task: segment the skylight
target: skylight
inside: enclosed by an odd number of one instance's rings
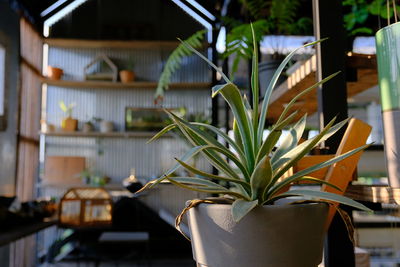
[[[180,0],[170,0],[173,2],[189,15],[194,19],[205,27],[208,31],[207,37],[208,41],[208,42],[212,42],[212,24],[207,21],[195,12],[190,7],[185,4]],[[197,2],[196,4],[199,6],[200,6]],[[192,2],[196,2],[194,1],[189,1]],[[192,3],[191,3],[192,5],[194,4]]]
[[[44,24],[43,35],[46,37],[50,36],[49,35],[50,27],[70,13],[78,7],[87,1],[88,0],[76,0],[62,9],[47,19],[45,20]],[[59,3],[57,6],[52,8],[53,5],[44,11],[43,11],[41,15],[49,9],[53,10],[62,4],[61,2],[65,0],[60,0],[54,4],[55,6],[58,2]],[[52,11],[48,11],[46,12],[50,12]]]

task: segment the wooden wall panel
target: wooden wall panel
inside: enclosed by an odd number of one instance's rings
[[[29,23],[25,19],[21,19],[20,25],[21,51],[21,65],[20,108],[19,127],[18,150],[17,178],[16,189],[16,194],[21,201],[32,200],[35,196],[35,185],[38,176],[39,154],[39,137],[38,133],[40,129],[40,112],[41,86],[40,82],[41,74],[43,44],[42,39]]]
[[[42,39],[29,23],[24,19],[20,19],[20,66],[19,111],[19,118],[17,146],[17,153],[16,195],[20,201],[27,201],[36,198],[36,183],[38,175],[39,157],[39,141],[40,113],[41,85],[40,80],[41,76],[42,56]],[[18,267],[23,267],[36,266],[36,236],[33,235],[9,244],[9,266]]]

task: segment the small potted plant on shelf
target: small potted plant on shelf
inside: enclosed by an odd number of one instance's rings
[[[61,128],[63,131],[72,132],[76,131],[78,123],[78,120],[73,118],[72,116],[72,112],[73,108],[77,105],[74,103],[72,103],[67,106],[64,101],[60,101],[59,104],[59,106],[64,113],[65,113],[66,117],[63,118],[61,124]]]
[[[93,132],[94,128],[94,125],[91,120],[84,122],[82,126],[82,132],[87,133]]]
[[[52,80],[60,80],[63,74],[63,69],[52,66],[48,66],[47,69],[47,76]]]
[[[134,63],[135,62],[131,61],[127,64],[127,67],[119,72],[120,79],[122,83],[126,83],[133,82],[135,79],[135,74],[133,70],[134,68]]]
[[[346,124],[347,120],[334,124],[334,119],[316,136],[302,143],[298,143],[306,124],[306,115],[292,125],[297,112],[292,109],[297,100],[316,87],[334,77],[333,74],[302,92],[291,100],[266,137],[264,131],[269,100],[273,89],[283,68],[297,51],[290,53],[281,64],[270,82],[264,99],[259,110],[258,75],[258,58],[257,49],[253,49],[252,80],[253,103],[252,107],[235,84],[211,62],[190,46],[185,46],[205,60],[222,76],[226,83],[221,85],[216,85],[212,90],[212,96],[221,95],[229,105],[234,117],[233,130],[234,138],[230,137],[218,128],[207,124],[189,122],[166,110],[173,123],[163,129],[149,141],[153,141],[170,130],[179,129],[193,146],[175,165],[159,178],[146,184],[139,192],[163,182],[168,182],[190,190],[210,193],[221,197],[189,201],[184,211],[188,211],[188,219],[194,257],[199,266],[223,267],[266,266],[282,267],[293,266],[316,266],[321,262],[324,231],[328,207],[327,203],[341,203],[365,210],[370,210],[361,204],[341,195],[320,191],[289,188],[293,183],[301,181],[314,181],[337,189],[336,185],[307,175],[366,149],[367,145],[360,147],[296,173],[287,175],[287,171],[292,167],[312,149],[335,133]],[[190,165],[188,161],[200,153],[219,171],[218,175],[208,173]],[[196,175],[195,177],[174,177],[173,173],[181,167]],[[276,145],[284,129],[290,125],[290,134],[286,136],[280,146]],[[220,140],[229,144],[230,150]],[[182,214],[177,219],[178,226]],[[292,197],[300,197],[300,199],[289,199]],[[314,45],[317,41],[304,46]],[[218,183],[224,182],[224,186]]]
[[[78,175],[82,180],[82,181],[85,185],[96,186],[103,186],[110,182],[111,179],[108,177],[100,173],[87,168],[86,168]]]

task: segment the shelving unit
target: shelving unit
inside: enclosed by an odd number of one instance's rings
[[[41,132],[40,134],[44,136],[53,137],[74,137],[103,138],[150,138],[154,136],[157,132],[147,132],[140,131],[136,132],[111,132],[107,133],[97,132],[45,132],[47,133]],[[172,135],[170,134],[166,134],[161,137],[172,137]]]
[[[94,117],[113,122],[114,132],[100,133],[97,126],[94,132],[64,132],[60,131],[41,133],[41,161],[43,169],[48,156],[85,157],[87,167],[111,178],[111,184],[116,185],[121,184],[122,180],[130,175],[130,168],[135,168],[137,177],[157,177],[175,163],[174,157],[180,157],[188,150],[187,144],[169,133],[152,143],[146,144],[149,139],[155,135],[157,131],[125,131],[125,111],[126,107],[141,108],[155,108],[154,99],[155,89],[165,61],[179,42],[149,41],[104,41],[61,39],[47,39],[43,41],[48,45],[48,65],[64,69],[64,75],[61,80],[42,79],[43,89],[43,121],[58,126],[64,116],[58,104],[62,99],[66,104],[77,103],[71,115],[79,121],[78,129],[84,121],[88,121]],[[174,76],[172,82],[163,102],[164,108],[186,108],[188,114],[202,113],[211,116],[211,70],[198,56],[184,58],[183,67]],[[134,62],[137,81],[129,83],[102,81],[85,81],[83,68],[100,54],[105,54],[118,66],[123,66],[129,62]],[[60,196],[72,184],[60,185],[50,183],[44,179],[38,184],[43,196]],[[211,171],[208,163],[202,159],[197,165],[206,171]],[[92,67],[101,71],[100,65]]]
[[[181,43],[177,41],[126,41],[104,40],[93,40],[73,39],[49,38],[44,41],[44,43],[52,47],[67,48],[92,48],[90,49],[99,48],[111,48],[122,49],[126,48],[133,49],[159,49],[161,48],[174,49]]]
[[[100,81],[80,81],[60,80],[42,79],[42,83],[52,86],[58,87],[71,88],[109,89],[136,89],[138,88],[154,90],[157,86],[157,82],[150,82],[142,81],[127,83],[116,82]],[[193,89],[200,89],[207,90],[211,87],[211,83],[204,83],[200,82],[196,83],[187,83],[184,82],[180,83],[174,83],[170,84],[170,89],[184,90]]]
[[[36,185],[39,188],[52,188],[56,189],[65,190],[74,187],[86,188],[93,187],[92,185],[88,185],[80,183],[63,183],[65,184],[53,183],[44,182]],[[121,190],[123,189],[123,185],[121,184],[107,184],[103,186],[102,187],[108,190]]]

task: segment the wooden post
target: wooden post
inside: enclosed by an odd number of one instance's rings
[[[321,128],[336,116],[339,122],[347,117],[347,96],[345,74],[346,34],[343,27],[342,0],[313,0],[314,32],[317,39],[330,38],[317,46],[317,81],[337,71],[342,71],[339,75],[318,89],[318,112]],[[329,229],[325,244],[325,267],[347,266],[348,267],[355,266],[355,258],[353,245],[349,239],[343,221],[336,215]],[[325,145],[330,153],[335,153],[345,130],[345,126],[340,132],[328,140]]]
[[[340,70],[341,72],[338,76],[318,88],[318,110],[320,125],[320,129],[336,116],[338,121],[348,118],[347,109],[347,95],[345,75],[346,36],[343,26],[342,1],[338,0],[331,0],[327,1],[321,0],[313,0],[314,32],[316,39],[329,38],[316,47],[317,61],[317,79],[318,81]],[[331,153],[335,153],[346,127],[343,127],[341,134],[337,134],[327,141],[326,145]]]

